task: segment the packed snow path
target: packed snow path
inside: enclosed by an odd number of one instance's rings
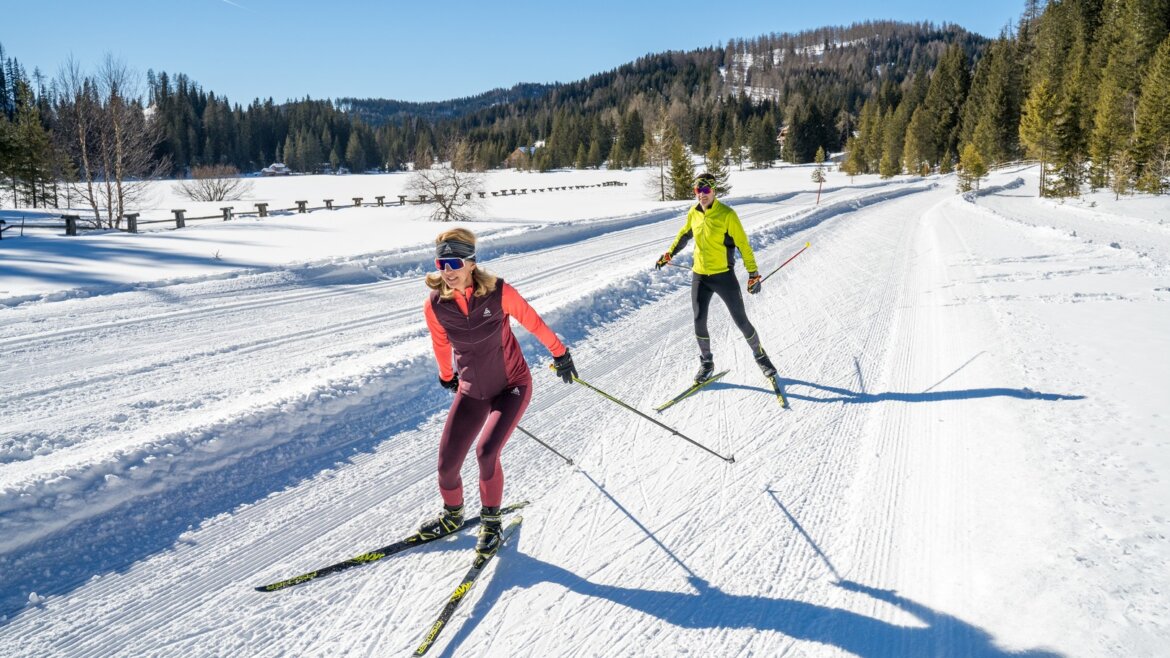
[[[520,535],[505,550],[435,648],[437,655],[609,656],[614,655],[1156,655],[1166,643],[1165,438],[1170,432],[1153,388],[1166,357],[1168,281],[1165,264],[1142,254],[1031,226],[997,195],[966,201],[945,185],[917,184],[843,191],[812,212],[806,195],[737,204],[766,271],[810,240],[814,246],[748,300],[748,311],[785,380],[792,411],[781,410],[718,301],[711,312],[716,364],[728,377],[657,418],[736,460],[727,465],[578,386],[564,386],[543,369],[549,358],[527,340],[537,390],[523,426],[577,461],[573,468],[518,433],[505,451],[508,499],[531,498]],[[471,534],[275,595],[251,587],[387,544],[435,509],[434,447],[447,397],[437,386],[422,325],[419,275],[394,262],[355,265],[353,273],[274,272],[261,279],[204,282],[21,309],[6,356],[5,381],[21,382],[13,409],[21,440],[4,446],[4,491],[1,521],[13,532],[0,538],[8,618],[0,628],[4,655],[247,655],[258,656],[403,655],[414,648],[470,558]],[[570,343],[582,378],[646,411],[685,387],[696,365],[686,272],[646,270],[680,224],[675,214],[606,230],[532,239],[483,264],[516,285]],[[12,616],[40,581],[55,595]],[[474,508],[474,459],[464,479]],[[1108,329],[1108,338],[1081,328],[1087,321]]]

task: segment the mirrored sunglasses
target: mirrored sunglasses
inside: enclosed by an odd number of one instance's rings
[[[705,185],[695,186],[694,191],[698,194],[708,194],[712,192],[713,188],[709,186]]]
[[[458,270],[463,268],[465,264],[475,262],[471,259],[467,259],[454,257],[435,258],[435,266],[437,270],[441,271],[448,268],[452,270]]]

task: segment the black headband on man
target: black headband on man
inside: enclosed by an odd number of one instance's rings
[[[472,260],[475,258],[475,245],[457,240],[447,240],[436,244],[436,257],[440,258],[449,257],[454,257]]]

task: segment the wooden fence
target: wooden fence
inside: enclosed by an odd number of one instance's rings
[[[185,228],[188,221],[215,220],[229,221],[237,217],[267,217],[274,212],[295,212],[299,214],[322,210],[338,210],[343,208],[400,206],[433,203],[443,200],[442,194],[432,197],[421,195],[411,199],[406,195],[395,195],[399,201],[387,203],[388,195],[373,196],[374,202],[365,202],[366,197],[351,197],[352,204],[335,204],[336,199],[322,199],[324,205],[309,207],[309,200],[296,200],[296,207],[269,209],[269,203],[252,203],[256,209],[237,213],[234,206],[221,206],[219,214],[191,217],[186,216],[187,209],[172,209],[173,219],[141,219],[141,213],[125,213],[122,217],[125,221],[124,231],[137,234],[140,226],[156,224],[173,224],[175,229]],[[496,191],[481,191],[464,193],[465,199],[471,200],[474,193],[483,200],[490,193],[492,197],[502,197],[601,187],[625,186],[629,183],[618,181],[608,181],[596,184],[556,186],[537,188],[507,188]],[[22,223],[22,227],[64,229],[67,236],[77,236],[79,231],[96,229],[97,219],[71,214],[64,214],[60,216],[64,223],[39,222],[26,224]],[[0,220],[0,239],[3,231],[15,227]]]

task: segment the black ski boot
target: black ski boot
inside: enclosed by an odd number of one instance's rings
[[[713,356],[700,356],[700,367],[694,378],[695,384],[700,384],[708,380],[714,374]]]
[[[770,378],[776,375],[777,371],[767,355],[762,348],[761,348],[755,359],[765,377]]]
[[[501,539],[501,533],[502,515],[498,506],[492,507],[485,506],[481,510],[481,517],[482,521],[477,540],[476,551],[477,555],[484,557],[490,557],[498,551]]]
[[[432,539],[453,533],[462,527],[464,521],[463,510],[463,505],[453,506],[444,505],[443,512],[438,516],[423,523],[420,527],[418,533],[422,539]]]

